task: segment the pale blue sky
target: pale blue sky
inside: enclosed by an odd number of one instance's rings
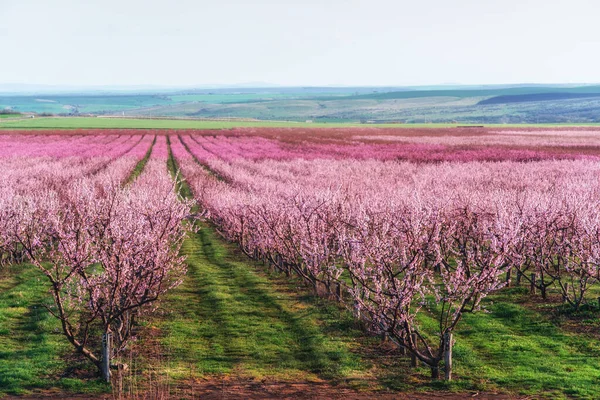
[[[0,83],[70,84],[77,85],[183,85],[261,82],[290,85],[413,85],[449,83],[473,84],[534,82],[539,83],[600,82],[600,0],[431,0],[415,1],[393,0],[305,0],[253,1],[231,0],[207,1],[101,0],[0,0]]]

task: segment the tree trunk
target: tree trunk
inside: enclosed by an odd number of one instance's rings
[[[342,287],[340,283],[337,283],[336,289],[336,293],[338,300],[338,301],[343,302]]]
[[[436,365],[431,367],[431,378],[435,380],[438,380],[440,377],[439,369],[439,365]]]
[[[110,363],[111,335],[112,334],[108,332],[103,335],[102,344],[102,362],[101,366],[103,379],[108,383],[110,383],[111,379]]]
[[[547,289],[543,281],[541,281],[540,286],[542,299],[546,300],[547,298]]]
[[[453,339],[453,335],[450,333],[445,333],[445,349],[444,353],[445,373],[445,380],[449,381],[452,380],[452,359]]]
[[[358,302],[355,301],[353,307],[353,314],[355,319],[360,320],[361,318],[361,314],[360,310],[358,306]]]
[[[416,356],[415,354],[411,352],[411,367],[416,369],[418,361]],[[416,351],[418,348],[417,341],[417,337],[416,333],[412,333],[411,336],[412,340],[414,344],[414,350]]]
[[[381,339],[384,344],[388,342],[388,336],[387,332],[383,332],[381,335]]]
[[[290,277],[291,275],[291,268],[290,264],[286,263],[284,265],[286,277]]]
[[[565,283],[564,288],[563,299],[563,303],[567,303],[568,302],[569,284],[570,283]]]

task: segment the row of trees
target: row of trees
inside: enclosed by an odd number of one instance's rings
[[[480,163],[425,165],[348,160],[317,160],[310,162],[295,159],[257,162],[232,158],[227,162],[213,158],[206,163],[214,174],[209,174],[197,165],[181,143],[174,143],[173,150],[205,211],[228,239],[238,242],[249,256],[267,260],[288,273],[294,273],[318,290],[333,294],[344,301],[374,332],[386,335],[417,359],[431,367],[433,377],[437,379],[443,358],[451,353],[452,334],[464,313],[477,311],[487,294],[504,287],[507,275],[535,276],[535,283],[545,297],[550,286],[558,289],[566,301],[576,309],[585,303],[588,289],[599,281],[600,221],[597,217],[600,195],[597,179],[598,164],[588,161],[554,161],[538,163]],[[422,313],[436,318],[438,330],[424,330],[420,323]],[[184,141],[191,153],[201,153],[200,142]],[[446,363],[446,378],[452,376],[449,359]]]
[[[35,188],[31,183],[0,195],[0,253],[5,261],[16,262],[26,260],[36,266],[47,278],[53,302],[46,307],[60,322],[63,333],[76,350],[97,366],[106,379],[110,379],[110,357],[120,355],[134,335],[137,321],[154,310],[161,295],[180,283],[186,271],[184,259],[178,254],[187,229],[183,222],[190,215],[191,203],[180,199],[166,168],[166,156],[148,159],[142,174],[129,184],[124,185],[140,158],[136,157],[116,159],[102,170],[67,181],[60,179],[43,179]],[[166,154],[166,143],[163,137],[156,152]],[[105,342],[103,349],[101,338],[112,341],[112,347]],[[39,163],[52,161],[40,158]]]
[[[150,136],[112,136],[101,137],[89,136],[9,136],[0,137],[6,154],[0,151],[0,168],[1,172],[0,189],[0,266],[10,264],[23,262],[25,254],[16,237],[20,229],[21,220],[34,206],[30,201],[36,201],[39,193],[55,193],[69,186],[71,182],[86,179],[90,181],[107,180],[122,184],[127,180],[136,165],[151,149],[154,137]]]

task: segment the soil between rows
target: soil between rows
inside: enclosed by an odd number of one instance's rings
[[[196,382],[191,382],[180,385],[169,398],[186,399],[219,400],[238,399],[329,399],[364,400],[370,399],[395,400],[452,400],[475,399],[506,400],[515,400],[526,399],[530,397],[518,397],[505,394],[472,392],[460,393],[429,392],[419,393],[375,392],[361,392],[346,388],[342,388],[325,383],[313,382],[264,382],[252,380],[209,379]],[[116,398],[111,395],[100,395],[96,396],[84,395],[65,395],[64,393],[48,392],[41,392],[31,396],[19,397],[9,396],[4,399],[11,400],[55,399],[74,400],[88,399],[93,400],[106,400]],[[165,398],[159,393],[152,392],[143,394],[138,394],[136,398],[150,399]]]

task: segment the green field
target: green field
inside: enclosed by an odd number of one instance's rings
[[[41,94],[33,96],[12,96],[0,95],[0,110],[8,107],[12,110],[23,112],[28,112],[62,114],[67,114],[76,111],[83,113],[102,113],[108,111],[116,112],[144,107],[169,104],[170,100],[166,97],[159,95],[117,95],[113,94],[97,95],[58,95]]]
[[[265,101],[291,99],[306,98],[311,98],[315,95],[298,93],[262,93],[240,93],[222,94],[218,93],[206,94],[192,94],[170,95],[169,97],[173,102],[177,103],[200,102],[212,104],[237,103],[258,102]],[[324,94],[326,95],[335,97],[344,96],[342,95],[330,93],[332,94]]]
[[[86,128],[124,128],[147,129],[226,129],[238,127],[303,127],[326,128],[361,127],[374,126],[357,123],[308,123],[285,121],[233,121],[199,120],[153,119],[119,118],[79,117],[41,117],[39,118],[0,122],[0,128],[34,128],[38,129],[51,128],[63,128],[67,129]],[[451,124],[413,124],[409,125],[395,124],[378,124],[377,127],[400,127],[404,126],[411,127],[445,127],[456,126]]]
[[[82,117],[39,117],[39,118],[16,120],[8,120],[0,121],[0,129],[91,129],[114,128],[133,129],[229,129],[239,127],[310,128],[348,128],[352,127],[371,128],[441,128],[456,127],[457,123],[422,123],[400,124],[371,124],[349,123],[325,123],[319,122],[311,123],[287,121],[234,121],[200,120],[154,119]],[[600,123],[566,123],[562,124],[485,124],[486,127],[512,127],[516,128],[537,127],[599,126]]]

